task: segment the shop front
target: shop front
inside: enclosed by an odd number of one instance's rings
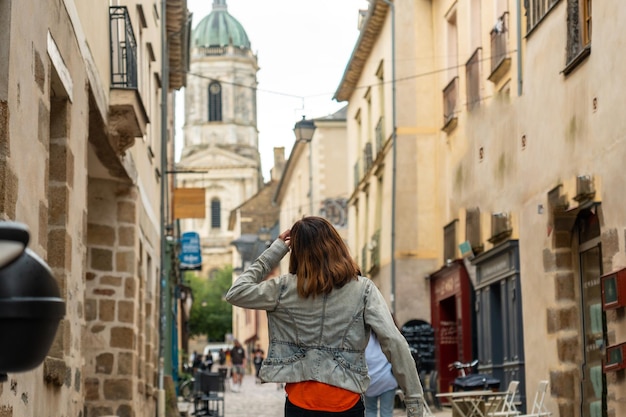
[[[476,268],[475,299],[477,346],[480,372],[491,375],[501,381],[500,387],[505,389],[512,380],[519,381],[517,402],[525,403],[523,323],[522,318],[522,296],[520,288],[519,253],[518,240],[508,240],[477,256],[471,262]]]
[[[454,379],[459,376],[456,369],[450,369],[449,365],[456,361],[466,363],[472,361],[476,356],[474,331],[473,294],[472,285],[462,259],[450,262],[445,266],[431,275],[431,316],[435,337],[436,366],[439,377],[439,391],[444,392],[452,391]]]

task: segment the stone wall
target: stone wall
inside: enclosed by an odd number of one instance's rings
[[[115,414],[121,417],[132,417],[151,414],[138,413],[137,410],[147,410],[154,405],[149,399],[155,397],[157,348],[155,307],[157,294],[156,287],[146,290],[146,277],[155,277],[154,264],[146,260],[151,259],[145,250],[149,246],[142,239],[141,229],[137,226],[138,206],[138,193],[134,186],[120,182],[94,179],[89,184],[88,249],[86,305],[86,326],[84,338],[85,352],[85,389],[86,417]]]

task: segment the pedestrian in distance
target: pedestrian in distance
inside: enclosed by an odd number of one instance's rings
[[[246,356],[244,349],[238,340],[234,340],[234,345],[230,352],[231,361],[232,365],[231,371],[232,379],[232,390],[238,393],[241,389],[242,382],[245,371],[244,369]]]
[[[255,371],[256,383],[261,383],[259,376],[260,369],[264,358],[264,352],[261,348],[259,344],[258,343],[253,351],[253,363],[255,367]]]
[[[267,250],[240,275],[226,295],[226,301],[239,307],[267,311],[270,343],[267,356],[261,367],[259,375],[264,382],[286,383],[285,417],[364,417],[364,406],[361,397],[368,387],[370,380],[365,359],[365,351],[371,332],[376,335],[394,370],[394,375],[405,395],[407,417],[423,417],[423,392],[408,344],[396,326],[384,298],[372,281],[362,276],[341,236],[327,220],[320,217],[303,217],[289,229],[282,232]],[[289,251],[289,272],[275,278],[265,279]]]
[[[202,355],[198,354],[198,352],[194,351],[192,355],[193,356],[192,363],[192,374],[195,375],[195,373],[199,370],[202,363]]]
[[[211,372],[214,362],[211,353],[209,352],[208,354],[204,355],[204,356],[200,365],[200,370],[203,372]]]
[[[395,396],[398,384],[392,372],[392,365],[387,359],[382,350],[379,342],[374,333],[372,333],[365,351],[365,355],[370,379],[370,384],[364,394],[365,413],[365,417],[392,417],[394,408]]]
[[[221,347],[218,353],[219,360],[218,358],[219,364],[221,366],[225,365],[226,361],[226,353],[224,349],[222,348]]]

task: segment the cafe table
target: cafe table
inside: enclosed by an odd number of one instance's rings
[[[435,396],[442,398],[447,398],[451,404],[452,408],[456,413],[453,412],[453,416],[457,415],[460,417],[489,417],[489,414],[497,411],[502,402],[503,398],[507,395],[507,392],[496,392],[488,390],[476,390],[474,391],[464,391],[444,393],[440,393]]]

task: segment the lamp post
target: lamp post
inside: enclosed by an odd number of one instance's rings
[[[309,215],[314,215],[313,185],[312,151],[312,139],[316,128],[315,123],[311,120],[306,120],[304,115],[301,120],[296,123],[293,130],[296,138],[296,142],[304,142],[308,143],[309,159],[309,193],[310,211]]]

